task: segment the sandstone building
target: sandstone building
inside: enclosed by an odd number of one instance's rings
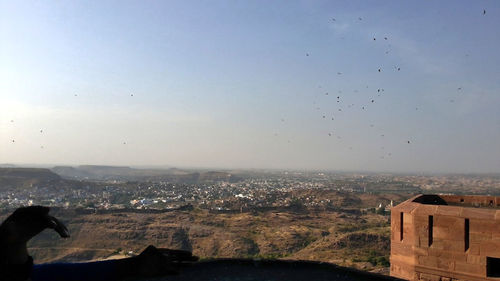
[[[391,210],[391,276],[412,280],[433,280],[437,281],[454,280],[500,280],[500,197],[488,196],[427,195],[419,195],[400,204]]]

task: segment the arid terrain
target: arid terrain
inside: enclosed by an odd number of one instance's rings
[[[37,262],[78,261],[101,259],[137,254],[149,244],[161,247],[190,250],[201,258],[230,257],[275,258],[326,261],[368,270],[378,269],[388,266],[389,246],[389,225],[388,216],[360,210],[365,206],[373,206],[377,202],[394,200],[401,201],[406,196],[396,195],[383,196],[377,195],[364,195],[356,196],[355,204],[359,208],[353,208],[352,194],[343,195],[337,192],[322,192],[321,196],[328,197],[339,202],[344,201],[345,209],[331,210],[311,210],[294,207],[275,210],[243,212],[213,212],[196,208],[183,211],[168,211],[151,213],[129,210],[93,213],[88,210],[53,208],[52,213],[66,223],[71,233],[71,238],[64,240],[51,231],[45,231],[30,243],[30,251]]]
[[[30,252],[38,263],[61,261],[85,261],[124,257],[140,253],[148,245],[168,248],[189,250],[203,259],[226,258],[289,259],[323,261],[370,271],[387,272],[390,250],[389,235],[390,229],[389,216],[391,207],[417,194],[452,190],[456,193],[466,192],[464,186],[472,193],[489,193],[500,185],[499,176],[415,176],[376,174],[356,174],[311,172],[261,171],[220,172],[168,170],[142,170],[119,167],[84,166],[76,168],[55,168],[60,174],[47,169],[0,168],[0,219],[4,218],[19,206],[34,205],[51,206],[53,214],[67,224],[71,234],[70,239],[61,239],[54,232],[45,231],[30,242]]]

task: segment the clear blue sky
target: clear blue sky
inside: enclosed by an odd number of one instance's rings
[[[115,165],[160,165],[229,168],[284,168],[422,172],[500,172],[500,1],[148,1],[0,1],[0,163],[106,164]]]

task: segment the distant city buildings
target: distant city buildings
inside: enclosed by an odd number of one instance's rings
[[[403,193],[416,194],[429,190],[436,192],[461,192],[466,185],[469,192],[491,193],[500,191],[500,178],[492,176],[418,176],[379,174],[344,174],[301,172],[274,172],[242,177],[236,182],[222,180],[192,184],[175,183],[162,180],[143,182],[121,181],[114,179],[103,181],[75,180],[66,180],[32,184],[28,187],[0,188],[0,207],[9,208],[30,205],[38,205],[98,209],[121,209],[125,208],[144,209],[168,209],[175,208],[188,204],[192,204],[204,209],[231,211],[243,211],[255,208],[276,208],[290,205],[292,198],[297,197],[306,208],[337,208],[340,203],[330,198],[326,198],[314,193],[308,193],[307,190],[325,190],[331,192],[356,193]],[[393,204],[388,200],[384,202],[376,202],[371,206],[366,206],[366,210],[373,208],[381,212],[389,212]]]

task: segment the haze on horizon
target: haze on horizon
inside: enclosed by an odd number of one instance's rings
[[[165,165],[190,167],[271,168],[412,172],[500,172],[500,29],[500,1],[291,1],[283,2],[271,1],[90,1],[48,2],[0,0],[0,163],[137,165]]]

